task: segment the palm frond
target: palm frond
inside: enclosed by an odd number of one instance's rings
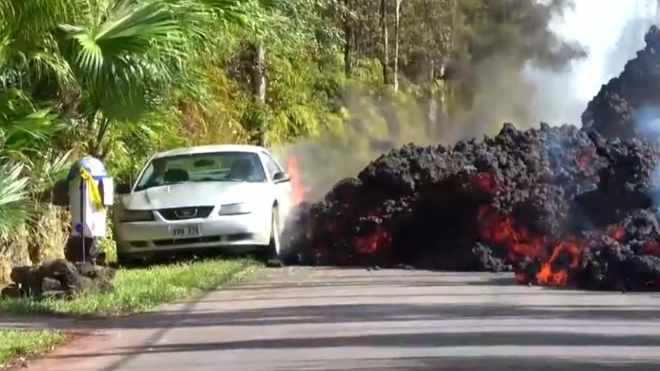
[[[111,62],[128,62],[125,58],[146,53],[154,41],[163,40],[171,41],[179,32],[178,25],[163,3],[156,1],[137,2],[133,0],[120,0],[108,13],[107,17],[101,24],[81,25],[60,25],[60,29],[66,32],[68,36],[77,42],[75,61],[78,69],[82,72],[95,77],[101,76],[102,72],[120,72],[112,69]]]
[[[51,149],[43,152],[40,157],[31,159],[27,165],[29,168],[29,187],[28,192],[31,194],[38,194],[50,188],[57,180],[65,176],[71,164],[71,156],[72,150],[59,154],[55,151]]]
[[[13,164],[5,162],[0,165],[0,237],[5,237],[11,233],[13,229],[25,221],[28,216],[27,209],[24,204],[25,196],[24,190],[29,180],[22,176],[23,165]]]
[[[149,107],[150,92],[157,91],[162,95],[162,91],[172,83],[172,70],[181,68],[176,62],[186,57],[185,38],[181,27],[165,2],[154,0],[137,1],[133,0],[120,0],[108,4],[102,12],[105,17],[93,17],[85,23],[77,24],[63,24],[58,27],[70,42],[67,52],[78,80],[86,97],[86,103],[92,111],[101,109],[107,117],[122,119],[137,117]]]
[[[0,93],[0,126],[2,130],[2,141],[0,141],[0,147],[5,157],[9,156],[17,159],[26,155],[31,155],[40,152],[42,148],[48,147],[51,136],[61,128],[53,119],[49,107],[43,108],[37,107],[28,96],[17,89],[10,89]]]
[[[7,87],[19,87],[28,90],[36,85],[37,81],[49,80],[56,81],[62,88],[70,88],[73,82],[71,70],[67,62],[58,52],[58,46],[53,33],[57,24],[72,20],[76,11],[76,1],[62,0],[33,0],[29,1],[15,0],[0,1],[0,48],[0,86]]]

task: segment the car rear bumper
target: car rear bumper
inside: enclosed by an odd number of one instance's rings
[[[193,219],[182,221],[161,221],[119,223],[117,227],[117,243],[118,251],[125,254],[144,253],[162,251],[173,251],[191,249],[222,248],[237,248],[269,244],[271,232],[271,215],[266,213],[253,213],[244,215],[222,216],[215,216],[205,219]],[[201,233],[196,236],[176,237],[172,235],[171,228],[179,226],[197,226]]]

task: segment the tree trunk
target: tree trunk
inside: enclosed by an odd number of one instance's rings
[[[441,106],[442,114],[445,118],[449,114],[448,108],[449,104],[451,104],[451,85],[448,81],[443,79],[444,83],[442,90],[441,97]],[[444,76],[446,68],[445,63],[441,63],[439,70],[439,75]]]
[[[346,77],[350,78],[352,74],[352,53],[353,31],[351,24],[351,20],[348,14],[346,13],[344,20],[344,32],[345,36],[344,45],[344,69]],[[345,0],[344,3],[346,12],[348,13],[350,11],[351,1],[349,0]]]
[[[346,77],[350,78],[352,74],[352,70],[351,47],[351,31],[347,27],[346,31],[344,50],[344,71]]]
[[[426,60],[428,76],[428,113],[429,131],[432,139],[436,140],[441,137],[443,129],[438,127],[438,104],[433,93],[433,88],[435,80],[435,61],[427,54]],[[441,95],[441,105],[444,105],[444,95]]]
[[[399,36],[400,30],[400,9],[402,0],[396,0],[395,17],[395,33],[394,70],[393,75],[394,91],[397,92],[399,87],[399,48],[400,44],[399,40],[400,34]]]
[[[385,84],[390,84],[388,71],[389,63],[389,39],[387,21],[387,0],[381,0],[381,24],[382,28],[383,48],[383,58],[382,62],[383,74],[383,79]]]
[[[253,71],[252,82],[253,94],[255,101],[261,103],[265,103],[266,97],[266,87],[265,64],[265,51],[264,46],[262,40],[253,45],[254,50]]]

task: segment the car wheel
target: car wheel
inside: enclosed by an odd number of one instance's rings
[[[149,265],[149,260],[144,256],[140,255],[136,256],[132,254],[127,254],[117,253],[117,265],[123,268],[131,269],[136,268],[141,268],[145,267]]]
[[[279,256],[281,248],[280,232],[279,221],[279,214],[278,210],[275,206],[272,211],[271,224],[271,235],[268,249],[270,254],[270,258],[275,259]]]
[[[117,265],[123,268],[133,268],[137,265],[135,260],[126,256],[123,254],[117,254]]]

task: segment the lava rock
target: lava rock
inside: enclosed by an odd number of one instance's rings
[[[660,99],[660,54],[658,48],[660,44],[660,29],[656,26],[651,26],[645,36],[645,47],[636,53],[636,57],[627,62],[621,74],[602,86],[599,92],[588,104],[587,108],[582,115],[582,121],[584,129],[596,131],[609,138],[616,139],[628,139],[652,130],[649,124],[660,116],[660,111],[654,108]]]
[[[73,263],[63,259],[52,259],[44,262],[36,267],[27,266],[14,268],[11,273],[12,283],[6,287],[3,296],[26,296],[40,298],[46,297],[55,298],[71,298],[77,295],[94,292],[111,292],[115,289],[112,283],[116,274],[116,270],[109,267],[95,265],[89,262],[79,262]]]
[[[20,291],[20,286],[17,284],[9,284],[0,291],[0,298],[18,298],[22,296],[21,289]]]
[[[660,104],[660,29],[653,25],[645,36],[646,45],[625,67],[622,73],[601,88],[582,115],[583,128],[541,124],[539,128],[522,131],[507,122],[494,137],[462,140],[452,145],[422,146],[411,144],[390,150],[366,166],[356,177],[343,180],[335,185],[322,202],[298,205],[286,223],[287,237],[285,245],[290,256],[300,258],[284,260],[285,264],[340,265],[396,267],[402,265],[423,269],[475,271],[497,271],[514,269],[519,283],[577,287],[596,290],[645,291],[660,290],[660,213],[657,207],[660,202],[660,147],[659,140]]]

